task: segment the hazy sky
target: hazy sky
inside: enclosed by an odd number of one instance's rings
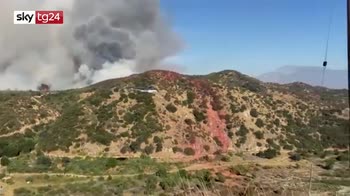
[[[176,30],[182,37],[185,42],[186,47],[175,60],[186,67],[185,72],[198,74],[227,69],[234,69],[248,74],[255,75],[276,69],[281,66],[288,65],[313,66],[321,66],[324,54],[331,8],[335,5],[334,15],[329,50],[329,67],[335,69],[346,69],[346,0],[214,0],[162,0],[162,7]]]

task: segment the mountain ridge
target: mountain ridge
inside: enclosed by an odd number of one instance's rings
[[[265,82],[269,82],[285,84],[295,82],[303,82],[315,86],[321,86],[322,75],[323,67],[305,66],[283,66],[274,71],[262,74],[256,77]],[[325,82],[323,86],[330,88],[337,89],[348,89],[347,82],[347,70],[336,70],[327,68],[325,74]]]
[[[346,115],[347,101],[347,92],[343,90],[334,90],[297,83],[285,85],[263,83],[256,79],[232,70],[227,70],[206,75],[194,76],[189,76],[170,71],[156,70],[121,78],[104,81],[85,88],[51,93],[28,92],[20,95],[16,101],[3,97],[11,96],[11,92],[2,92],[4,103],[0,106],[6,111],[11,111],[17,115],[13,123],[17,129],[32,124],[27,130],[34,135],[35,147],[49,154],[86,154],[90,156],[104,154],[111,156],[133,156],[140,153],[152,154],[156,157],[172,156],[179,159],[195,158],[220,152],[247,150],[253,153],[262,153],[266,150],[273,149],[278,152],[287,148],[297,150],[306,143],[294,143],[292,138],[300,138],[289,133],[310,125],[315,118],[320,121],[329,121],[340,130],[342,126],[349,126],[343,122],[338,125],[341,119],[336,117]],[[157,94],[137,92],[134,87],[147,87],[152,86],[157,89]],[[2,125],[1,134],[11,133],[11,128]],[[323,147],[317,146],[318,150],[329,147],[329,143]],[[266,135],[264,139],[258,139],[256,135]],[[24,107],[33,109],[23,112]],[[315,131],[307,130],[314,134],[321,130]],[[8,104],[16,107],[8,109]],[[326,120],[321,115],[328,115]],[[314,124],[316,129],[322,128]],[[4,112],[0,117],[5,118]],[[328,137],[329,132],[325,131]]]

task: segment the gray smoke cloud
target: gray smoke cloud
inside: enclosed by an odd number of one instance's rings
[[[110,78],[123,76],[137,72],[146,71],[159,66],[163,60],[176,54],[181,47],[181,42],[166,22],[161,12],[158,0],[25,0],[1,0],[0,5],[0,89],[34,89],[41,83],[48,83],[55,89],[61,89],[78,87]],[[64,25],[13,25],[13,14],[13,10],[65,10]]]

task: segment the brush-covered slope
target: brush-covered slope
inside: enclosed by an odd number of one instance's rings
[[[300,83],[286,85],[266,84],[234,71],[225,71],[204,76],[189,76],[167,71],[152,71],[124,78],[105,81],[83,89],[54,92],[44,94],[37,92],[0,92],[0,156],[12,157],[36,150],[55,156],[119,156],[123,157],[138,156],[142,153],[161,158],[187,159],[198,158],[210,154],[224,153],[228,151],[247,151],[262,157],[278,156],[280,151],[299,151],[305,153],[318,153],[327,148],[346,148],[349,124],[347,91],[316,88]],[[154,94],[141,91],[155,89]]]

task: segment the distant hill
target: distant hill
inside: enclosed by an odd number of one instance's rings
[[[321,86],[322,71],[323,67],[301,66],[283,66],[275,71],[263,74],[257,77],[260,81],[261,80],[265,82],[270,82],[284,84],[296,82],[301,82],[309,84],[315,86]],[[324,87],[336,89],[347,89],[347,70],[337,70],[327,69],[325,76],[325,80]]]

